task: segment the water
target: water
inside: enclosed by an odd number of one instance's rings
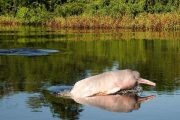
[[[5,120],[42,120],[78,119],[85,120],[101,119],[106,120],[112,119],[132,120],[149,120],[156,119],[161,120],[176,119],[180,119],[179,112],[180,100],[180,32],[141,32],[119,31],[112,31],[74,30],[56,30],[37,28],[18,28],[14,29],[1,27],[0,32],[0,49],[28,48],[31,49],[46,49],[57,50],[61,52],[54,53],[44,56],[28,56],[18,55],[12,56],[0,55],[0,119]],[[80,104],[71,99],[65,99],[55,96],[43,90],[52,86],[63,85],[72,86],[77,81],[86,77],[101,73],[105,71],[120,69],[127,69],[127,68],[139,71],[142,77],[158,83],[156,87],[143,86],[144,91],[141,96],[155,96],[155,98],[140,104],[136,104],[137,98],[133,97],[129,99],[133,101],[134,108],[127,112],[127,111],[114,112],[97,106]],[[125,109],[121,102],[123,101],[127,102],[126,98],[119,96],[117,99],[121,101],[117,104],[124,110]]]

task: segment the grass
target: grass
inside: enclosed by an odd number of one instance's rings
[[[55,17],[49,20],[42,24],[39,25],[41,25],[53,28],[68,28],[91,29],[124,29],[143,30],[151,30],[155,31],[170,30],[180,30],[180,15],[177,13],[165,13],[161,14],[141,14],[133,18],[129,16],[116,17],[104,16],[81,16],[61,17]],[[8,16],[0,16],[0,25],[9,26],[18,26],[26,24],[21,20],[14,17]]]
[[[72,28],[91,29],[126,29],[145,30],[152,30],[156,31],[165,30],[180,30],[180,15],[175,13],[165,13],[163,14],[142,14],[134,18],[128,16],[124,16],[115,18],[108,16],[102,16],[104,17],[98,16],[89,17],[83,16],[74,16],[65,18],[59,17],[54,18],[54,19],[47,22],[46,23],[47,26],[55,28]]]
[[[22,23],[23,22],[18,19],[14,17],[10,16],[0,16],[0,25],[5,26],[18,26],[22,24]]]

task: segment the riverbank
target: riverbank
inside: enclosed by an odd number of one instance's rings
[[[101,16],[80,16],[60,17],[52,17],[54,18],[35,24],[37,23],[31,24],[31,25],[48,27],[61,29],[62,28],[70,28],[77,29],[75,28],[82,29],[124,29],[143,30],[151,30],[155,31],[172,30],[180,30],[180,15],[177,13],[167,13],[159,14],[155,13],[157,14],[141,14],[133,18],[134,17],[126,16],[119,17]],[[7,26],[16,26],[29,25],[24,21],[20,19],[14,17],[6,16],[0,16],[0,25]]]

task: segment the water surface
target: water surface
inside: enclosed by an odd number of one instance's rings
[[[116,31],[68,30],[56,30],[37,28],[18,28],[14,30],[10,28],[0,28],[0,49],[28,48],[33,49],[50,49],[62,51],[57,53],[50,54],[47,56],[25,56],[21,55],[9,56],[0,56],[0,119],[7,120],[38,120],[42,119],[44,120],[79,119],[83,120],[102,119],[106,120],[110,119],[137,120],[145,119],[148,120],[157,119],[161,120],[176,119],[180,119],[179,112],[180,100],[180,32],[142,32],[120,31]],[[86,77],[98,74],[107,71],[119,69],[128,69],[126,68],[139,71],[142,77],[158,83],[155,88],[143,86],[144,91],[141,96],[156,95],[156,98],[142,104],[136,109],[129,112],[113,112],[96,107],[87,105],[81,105],[70,99],[65,99],[54,96],[42,90],[51,86],[58,85],[72,85],[77,81]]]

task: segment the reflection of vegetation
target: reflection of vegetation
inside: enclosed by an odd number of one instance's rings
[[[46,103],[42,101],[44,101],[42,97],[39,95],[34,95],[36,96],[29,97],[27,101],[26,101],[28,105],[32,110],[34,112],[39,112],[39,110],[43,105],[44,107]]]
[[[180,51],[180,41],[176,39],[178,39],[179,33],[170,34],[169,32],[169,36],[175,36],[170,40],[158,40],[167,38],[165,33],[147,33],[151,37],[147,37],[145,33],[129,33],[131,37],[128,37],[128,32],[121,32],[119,37],[114,33],[107,33],[101,34],[90,33],[74,35],[74,37],[70,37],[65,34],[63,37],[49,38],[46,39],[37,37],[35,40],[39,42],[32,41],[35,39],[30,37],[24,37],[24,42],[21,42],[20,38],[17,37],[15,32],[12,38],[7,35],[11,33],[6,33],[6,37],[0,35],[1,42],[0,43],[0,48],[22,48],[26,47],[41,48],[47,48],[63,50],[64,52],[51,55],[51,56],[32,57],[6,56],[0,56],[0,82],[5,82],[15,89],[18,90],[33,91],[37,91],[44,83],[57,84],[62,84],[73,85],[76,81],[89,75],[101,73],[103,71],[112,69],[116,65],[120,69],[130,68],[138,70],[144,77],[157,82],[157,90],[167,90],[172,91],[176,89],[179,85],[175,80],[179,79],[180,73],[179,74],[180,69],[179,65],[180,57],[179,55]],[[16,33],[18,34],[22,34],[21,32]],[[47,35],[47,32],[42,33]],[[24,36],[27,34],[23,32]],[[33,36],[36,36],[35,32]],[[86,41],[84,40],[89,39]]]
[[[75,120],[79,118],[79,113],[82,112],[83,109],[81,107],[81,105],[80,105],[72,100],[73,99],[67,99],[59,97],[54,96],[45,91],[46,92],[43,92],[46,99],[52,106],[51,108],[53,111],[53,113],[62,119],[64,119]]]
[[[168,39],[175,40],[176,40],[180,38],[180,32],[148,32],[150,31],[144,32],[134,32],[130,30],[82,30],[76,29],[78,30],[66,29],[62,29],[58,30],[54,29],[47,29],[40,27],[18,27],[14,28],[10,27],[1,27],[0,34],[0,39],[4,39],[3,43],[8,42],[19,42],[19,43],[23,42],[27,43],[32,42],[40,42],[42,43],[52,41],[72,40],[108,40],[131,39],[158,39],[165,40],[163,39],[170,40]],[[12,30],[13,28],[13,32]]]
[[[28,106],[28,108],[31,108],[32,110],[32,112],[41,112],[42,108],[48,106],[50,106],[51,112],[53,113],[53,117],[60,117],[61,119],[70,120],[74,120],[79,119],[79,115],[81,111],[82,112],[83,109],[82,109],[81,105],[80,105],[72,100],[73,99],[67,99],[55,96],[55,95],[49,93],[48,91],[44,90],[43,89],[42,94],[34,94],[31,96],[29,96],[26,102]]]

